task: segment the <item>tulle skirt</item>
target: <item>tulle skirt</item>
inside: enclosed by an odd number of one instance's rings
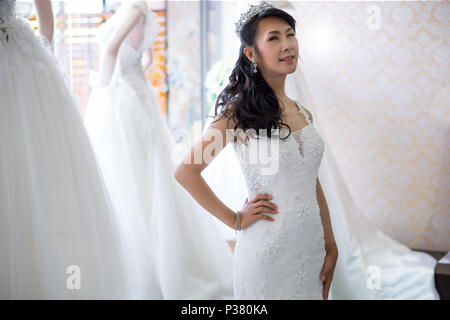
[[[23,20],[14,19],[3,21],[4,34],[0,34],[0,247],[0,299],[102,299],[127,297],[126,275],[124,267],[124,254],[115,219],[97,164],[73,97],[65,79],[50,51],[46,49]]]
[[[146,297],[155,297],[159,295],[164,299],[232,299],[232,252],[226,241],[221,235],[214,217],[200,206],[178,183],[174,177],[176,163],[174,155],[176,146],[171,133],[160,114],[154,90],[141,74],[114,76],[108,88],[93,88],[84,117],[84,122],[98,158],[110,193],[129,246],[133,248],[129,253],[129,260],[136,272],[133,282],[134,291]]]

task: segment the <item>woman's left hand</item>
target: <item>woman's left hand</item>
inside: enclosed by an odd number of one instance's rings
[[[338,257],[338,252],[336,244],[332,242],[332,244],[326,246],[326,254],[323,267],[321,273],[321,279],[323,283],[323,296],[324,300],[328,300],[328,295],[331,284],[333,277],[334,271]]]

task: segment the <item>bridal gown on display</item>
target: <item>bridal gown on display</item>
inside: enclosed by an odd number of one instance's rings
[[[297,105],[307,124],[299,130],[290,133],[285,129],[281,129],[278,135],[269,138],[261,136],[251,138],[245,143],[232,143],[240,163],[250,199],[260,193],[273,195],[273,202],[277,204],[279,213],[275,217],[274,222],[260,220],[239,233],[235,249],[234,281],[235,299],[323,299],[323,286],[320,276],[325,256],[325,248],[324,233],[316,193],[316,179],[323,152],[323,142],[301,105]],[[261,155],[266,152],[271,161]]]
[[[172,161],[172,151],[176,145],[170,131],[161,115],[153,88],[145,78],[141,62],[143,51],[151,49],[159,30],[156,15],[141,2],[124,2],[115,15],[99,28],[97,38],[100,46],[104,46],[131,7],[142,12],[142,19],[131,33],[141,35],[132,39],[130,33],[120,46],[112,78],[106,87],[96,87],[92,90],[84,117],[84,122],[100,164],[128,246],[133,249],[128,252],[128,261],[135,271],[135,278],[131,282],[135,292],[141,297],[171,299],[232,299],[232,271],[233,257],[230,247],[221,235],[214,217],[195,202],[189,194],[176,182],[174,175],[176,163]],[[132,40],[140,39],[136,44]]]
[[[127,298],[126,279],[123,251],[112,209],[75,101],[56,60],[44,44],[48,43],[46,39],[37,37],[24,19],[15,17],[15,0],[0,0],[0,299],[90,299]]]

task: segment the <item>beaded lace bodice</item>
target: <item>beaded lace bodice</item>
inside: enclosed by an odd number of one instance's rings
[[[239,160],[248,189],[249,200],[260,193],[273,195],[273,202],[278,205],[279,214],[273,215],[275,222],[260,220],[248,228],[240,232],[235,251],[236,256],[235,263],[236,297],[246,299],[321,299],[321,289],[319,275],[325,253],[324,246],[324,236],[316,192],[316,182],[319,167],[324,151],[324,142],[300,104],[297,103],[299,110],[304,116],[308,124],[299,130],[293,132],[285,139],[288,133],[287,129],[280,129],[279,136],[251,138],[245,143],[232,143]]]
[[[299,107],[299,111],[303,114],[308,124],[300,129],[292,132],[286,139],[282,140],[289,132],[285,129],[281,129],[279,135],[274,139],[277,141],[270,141],[271,139],[263,137],[257,143],[256,138],[251,138],[248,144],[233,144],[235,151],[238,156],[246,180],[250,198],[259,193],[263,193],[268,192],[272,189],[274,184],[281,183],[287,188],[292,187],[293,190],[298,189],[303,189],[303,185],[314,185],[320,163],[324,150],[324,144],[322,139],[302,107]],[[267,162],[261,161],[251,161],[251,150],[262,152],[265,150],[272,150],[271,161],[277,169],[276,172],[270,172]],[[302,195],[306,197],[307,193],[304,189]]]

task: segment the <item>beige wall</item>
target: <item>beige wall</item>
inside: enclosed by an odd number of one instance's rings
[[[298,25],[297,35],[300,45],[301,66],[310,87],[312,96],[326,134],[339,166],[353,196],[371,222],[389,235],[410,247],[446,251],[450,251],[450,141],[449,62],[450,6],[448,2],[292,2],[295,6]]]

